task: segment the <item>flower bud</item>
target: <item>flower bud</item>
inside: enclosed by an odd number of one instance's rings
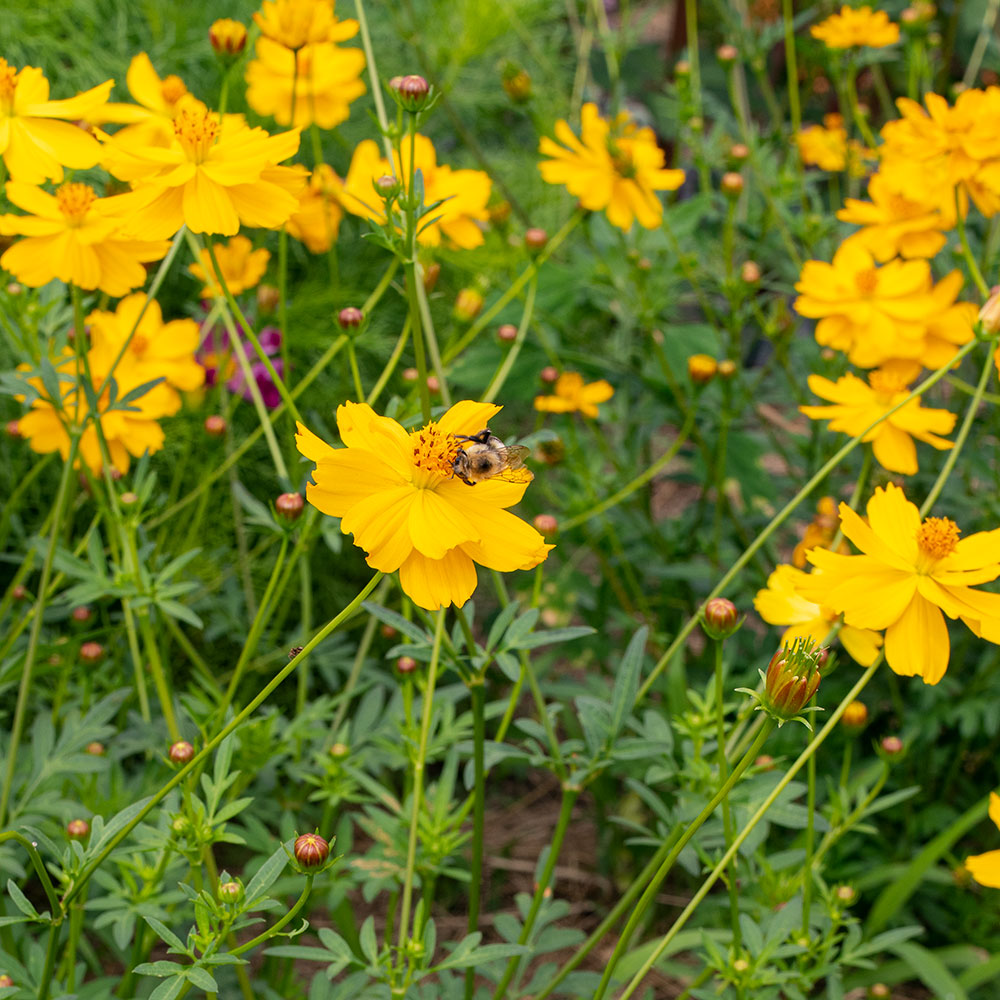
[[[132,491],[127,491],[121,495],[119,500],[122,505],[127,507],[135,505],[139,499],[138,495]]]
[[[736,62],[739,57],[739,50],[733,44],[722,44],[716,51],[716,56],[720,64],[727,67]]]
[[[675,65],[674,71],[676,77],[689,77],[691,70],[690,63],[686,60],[679,60]]]
[[[265,283],[261,283],[256,290],[256,296],[258,308],[261,314],[268,315],[274,312],[278,307],[280,300],[280,290],[275,286]]]
[[[782,722],[795,718],[801,713],[818,689],[821,677],[818,663],[820,650],[811,639],[798,639],[792,647],[785,646],[771,657],[764,679],[765,685],[762,703],[767,712]]]
[[[502,342],[511,342],[515,340],[518,332],[517,327],[512,324],[502,324],[497,331],[497,337]]]
[[[729,637],[739,628],[741,621],[737,608],[731,601],[725,598],[717,597],[707,601],[702,613],[702,627],[709,637],[716,640],[723,640]]]
[[[294,843],[294,855],[296,860],[305,867],[309,868],[318,867],[326,861],[329,855],[329,845],[327,841],[316,833],[300,835]]]
[[[275,501],[275,508],[277,513],[280,518],[289,523],[295,522],[301,515],[305,505],[305,501],[301,494],[296,492],[280,494]]]
[[[390,88],[397,98],[401,106],[406,110],[412,112],[420,111],[426,104],[430,89],[427,80],[421,76],[413,74],[402,77],[394,77],[390,82]]]
[[[381,635],[385,638],[390,640],[396,638],[399,634],[398,630],[392,626],[384,623],[380,628]]]
[[[750,967],[749,963],[745,958],[740,958],[733,961],[732,967],[734,972],[739,973],[746,972]]]
[[[759,266],[754,260],[748,260],[743,263],[740,272],[740,276],[743,282],[750,285],[755,285],[761,280],[761,271]]]
[[[340,760],[345,758],[350,754],[350,749],[348,745],[342,742],[335,742],[329,749],[330,756],[336,760]]]
[[[839,885],[834,891],[834,895],[838,903],[847,906],[851,905],[858,899],[858,893],[854,888],[848,885]]]
[[[891,990],[885,983],[875,983],[870,985],[867,991],[867,996],[868,1000],[890,1000],[891,996]]]
[[[102,645],[96,642],[91,641],[82,644],[79,651],[79,657],[82,663],[89,665],[97,664],[103,657],[104,653],[104,649]]]
[[[240,54],[245,48],[247,40],[247,31],[245,26],[240,22],[227,18],[223,18],[215,21],[209,28],[209,39],[214,51],[221,56],[233,57]]]
[[[1000,333],[1000,286],[994,286],[989,297],[979,312],[978,317],[984,333],[990,336]]]
[[[536,516],[533,520],[533,525],[540,534],[547,539],[555,537],[558,531],[558,522],[555,516],[551,514],[543,513]]]
[[[388,202],[393,201],[398,195],[402,189],[400,181],[395,177],[389,174],[381,176],[373,181],[373,185],[379,197]]]
[[[532,252],[537,252],[543,249],[547,243],[548,239],[547,231],[542,228],[534,227],[526,230],[524,237],[525,245],[528,250]]]
[[[0,988],[5,988],[14,986],[14,982],[10,976],[6,974],[0,974]]]
[[[403,382],[412,383],[416,382],[419,377],[418,369],[410,367],[412,368],[406,368],[402,373]]]
[[[454,303],[453,312],[454,317],[461,322],[471,322],[480,312],[484,303],[483,294],[473,288],[463,288],[458,294]]]
[[[717,372],[718,365],[715,359],[705,354],[696,354],[689,357],[687,362],[689,378],[697,385],[704,385],[711,381]]]
[[[71,613],[71,617],[74,623],[80,624],[84,624],[90,621],[93,616],[91,608],[85,605],[81,605],[74,608]]]
[[[731,171],[724,174],[721,179],[720,185],[720,189],[727,198],[734,200],[742,194],[744,187],[744,180],[740,173]]]
[[[742,143],[736,143],[731,146],[728,153],[728,158],[732,164],[739,165],[745,162],[750,157],[750,150],[748,146]]]
[[[422,281],[426,294],[432,292],[436,285],[441,271],[441,265],[436,262],[431,262],[422,268]]]
[[[559,379],[559,371],[553,366],[545,366],[540,373],[540,378],[543,383],[549,384],[553,384]]]
[[[719,377],[724,380],[730,380],[736,375],[738,370],[736,362],[730,359],[724,359],[718,363],[717,373]]]
[[[6,433],[9,438],[17,440],[21,438],[19,423],[17,420],[12,420],[7,422],[5,427]]]
[[[880,745],[880,749],[883,756],[889,759],[897,758],[903,753],[904,745],[901,739],[896,736],[887,736],[882,739]]]
[[[426,382],[428,389],[431,394],[436,394],[440,392],[440,381],[437,376],[432,374],[427,376]]]
[[[25,587],[21,584],[16,584],[12,591],[12,598],[16,601],[24,600],[27,593]]]
[[[67,824],[66,831],[68,837],[72,840],[82,840],[88,836],[90,832],[90,826],[89,822],[83,819],[74,819]]]
[[[355,307],[347,307],[340,310],[337,317],[337,321],[340,327],[345,330],[359,328],[365,318],[361,310]]]
[[[192,828],[192,824],[189,818],[184,815],[176,815],[171,822],[171,829],[173,833],[183,836],[189,833]]]
[[[194,756],[194,747],[190,742],[182,740],[172,744],[169,750],[169,756],[171,761],[176,764],[187,764]]]
[[[866,725],[868,717],[868,710],[866,706],[863,702],[855,700],[849,703],[845,708],[840,720],[842,726],[846,729],[854,731],[860,730]]]
[[[537,447],[535,454],[535,458],[539,461],[547,465],[551,466],[559,464],[565,456],[565,447],[563,443],[560,439],[553,439],[540,442]]]
[[[215,414],[207,417],[204,422],[204,429],[206,433],[211,436],[218,437],[225,434],[227,427],[225,418],[220,415]]]
[[[505,92],[511,101],[517,104],[526,103],[531,97],[531,77],[524,69],[513,65],[509,65],[505,68],[502,78],[502,85]]]
[[[243,886],[238,881],[228,881],[220,884],[218,888],[218,894],[220,902],[231,904],[239,903],[242,899],[244,894]]]
[[[772,771],[774,768],[774,758],[770,755],[766,754],[762,754],[755,759],[754,764],[759,770],[766,771]]]
[[[400,656],[396,662],[396,668],[399,673],[406,675],[415,671],[417,667],[417,662],[412,656]]]

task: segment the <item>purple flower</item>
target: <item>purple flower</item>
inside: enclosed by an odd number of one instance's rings
[[[207,334],[198,355],[199,360],[206,370],[206,383],[211,387],[220,379],[225,379],[228,390],[251,402],[252,396],[242,371],[232,350],[228,331],[214,326]],[[243,335],[241,342],[251,367],[251,371],[266,408],[273,409],[281,404],[281,396],[269,372],[258,356],[251,342]],[[280,378],[284,378],[283,361],[277,356],[280,350],[282,335],[278,328],[269,326],[260,331],[259,341],[266,355],[271,358],[274,369]]]

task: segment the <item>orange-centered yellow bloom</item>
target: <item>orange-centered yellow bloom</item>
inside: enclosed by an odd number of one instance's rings
[[[125,225],[123,196],[100,199],[87,184],[68,182],[60,186],[54,195],[28,184],[12,181],[5,186],[9,200],[31,214],[26,216],[0,215],[0,234],[25,236],[0,256],[0,264],[26,285],[38,287],[56,279],[87,290],[100,290],[112,296],[120,296],[145,283],[147,276],[143,263],[158,260],[170,249],[167,241],[125,237],[121,234]]]
[[[152,146],[141,148],[117,144],[111,136],[105,165],[114,175],[133,184],[134,192],[120,197],[130,199],[130,230],[154,238],[170,238],[185,224],[194,233],[235,235],[241,224],[254,228],[279,228],[298,205],[296,194],[305,182],[305,169],[275,166],[295,153],[299,145],[298,129],[272,136],[259,128],[249,128],[228,118],[223,125],[216,114],[196,105],[184,105],[172,123],[175,138],[168,148]]]
[[[899,40],[899,26],[890,21],[887,13],[883,11],[873,11],[871,7],[865,6],[855,9],[844,5],[839,14],[832,15],[822,22],[810,28],[812,37],[822,40],[829,49],[844,49],[861,46],[876,48],[888,46]]]
[[[1000,850],[994,850],[983,854],[969,857],[966,861],[965,866],[976,882],[987,887],[1000,888]],[[989,816],[996,826],[1000,829],[1000,795],[994,792],[990,793]]]
[[[213,249],[228,290],[234,296],[257,285],[266,271],[271,253],[265,248],[254,249],[249,237],[237,235],[226,243],[213,243]],[[188,271],[205,284],[199,293],[202,298],[213,298],[224,294],[217,280],[208,249],[200,250],[199,261],[188,266]]]
[[[260,115],[273,117],[279,125],[305,127],[314,123],[324,129],[331,129],[349,117],[351,103],[367,90],[360,76],[365,66],[365,58],[361,49],[340,47],[330,42],[310,44],[295,51],[265,37],[260,37],[256,44],[256,57],[246,68],[247,104]],[[294,122],[292,117],[294,81]]]
[[[320,163],[312,173],[308,184],[299,197],[299,207],[290,217],[287,224],[287,230],[292,237],[304,243],[311,253],[325,253],[336,240],[344,212],[340,201],[344,184],[330,166]]]
[[[422,178],[425,205],[441,203],[419,223],[418,242],[431,246],[439,245],[443,236],[453,244],[463,249],[471,249],[484,243],[482,226],[490,219],[486,206],[491,192],[491,180],[485,172],[471,169],[453,170],[449,165],[438,164],[433,143],[423,135],[416,135],[413,158],[414,171],[419,171]],[[381,156],[378,145],[372,140],[363,140],[355,150],[345,180],[341,198],[343,206],[350,212],[380,224],[385,223],[382,201],[376,193],[372,183],[382,176],[391,175],[399,178],[405,187],[410,175],[410,142],[408,138],[402,142],[402,157],[394,156],[393,166]]]
[[[885,659],[896,674],[921,677],[928,684],[937,684],[947,669],[950,649],[948,630],[943,614],[953,619],[960,618],[976,635],[1000,643],[1000,595],[976,590],[975,586],[1000,577],[1000,529],[978,533],[961,540],[959,527],[949,518],[929,517],[921,521],[917,507],[906,499],[902,490],[892,485],[877,489],[867,505],[868,524],[844,503],[839,506],[843,533],[863,554],[849,557],[821,549],[812,550],[807,557],[821,572],[811,574],[796,587],[808,599],[843,614],[847,626],[885,631]]]
[[[809,375],[808,386],[814,394],[835,404],[831,406],[800,406],[800,411],[812,419],[829,419],[829,429],[843,432],[853,437],[861,433],[876,420],[903,400],[909,393],[907,384],[894,370],[879,370],[869,372],[867,384],[852,374],[845,374],[834,383],[818,375]],[[952,448],[954,444],[936,435],[951,433],[957,416],[946,410],[922,408],[920,398],[914,398],[867,433],[863,440],[872,444],[874,456],[886,470],[906,475],[916,474],[918,467],[914,437],[942,451]]]
[[[655,192],[680,188],[685,178],[684,170],[664,170],[665,157],[650,127],[638,128],[624,111],[611,123],[600,117],[596,104],[586,103],[581,110],[581,138],[577,138],[565,120],[556,121],[555,128],[556,142],[546,136],[541,139],[539,150],[542,155],[551,158],[538,164],[543,178],[549,184],[562,184],[578,198],[582,207],[591,211],[605,211],[610,223],[627,232],[635,219],[643,228],[656,228],[661,222],[662,205]]]
[[[554,386],[554,394],[535,397],[534,406],[537,411],[560,413],[579,412],[586,416],[595,418],[599,416],[598,404],[608,400],[613,396],[614,388],[604,379],[586,385],[581,374],[574,372],[566,372],[560,375]]]
[[[342,41],[354,36],[359,28],[358,22],[350,19],[340,20],[334,14],[334,0],[264,0],[261,11],[252,15],[262,35],[290,49],[298,49],[307,44]]]
[[[63,180],[63,167],[82,169],[94,166],[100,159],[101,147],[93,137],[70,121],[79,120],[106,101],[114,82],[109,80],[70,99],[49,101],[49,84],[40,69],[28,66],[19,71],[0,57],[0,153],[11,179],[29,184],[40,184],[49,179],[59,182]]]
[[[545,559],[550,548],[540,533],[505,509],[520,501],[531,478],[531,473],[486,479],[469,486],[453,474],[453,462],[460,443],[456,435],[473,435],[485,428],[501,407],[467,400],[455,404],[439,420],[409,433],[395,421],[378,415],[366,404],[346,403],[337,408],[337,424],[345,448],[335,450],[299,423],[296,441],[299,451],[316,464],[306,498],[322,512],[341,519],[341,531],[354,535],[355,544],[367,551],[367,564],[386,573],[398,570],[403,591],[419,606],[431,610],[452,604],[460,606],[472,595],[477,583],[475,563],[503,572],[534,567]]]
[[[827,644],[831,630],[839,618],[837,613],[812,602],[798,593],[798,584],[809,575],[789,565],[779,565],[768,578],[766,588],[758,592],[754,599],[754,606],[763,620],[771,625],[788,626],[782,636],[781,645],[790,647],[798,639],[811,638],[818,646]],[[862,666],[868,666],[875,660],[883,640],[878,632],[844,625],[839,630],[838,637],[849,655]]]

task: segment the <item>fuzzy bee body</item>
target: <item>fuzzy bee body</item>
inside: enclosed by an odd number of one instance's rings
[[[508,478],[508,473],[518,473],[521,477],[531,475],[524,467],[524,460],[530,450],[524,446],[514,446],[508,447],[487,428],[473,435],[454,435],[458,441],[463,442],[457,451],[453,463],[453,475],[470,486],[494,478]]]

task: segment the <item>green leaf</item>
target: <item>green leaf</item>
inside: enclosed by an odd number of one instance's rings
[[[642,626],[636,632],[625,651],[616,674],[612,703],[612,710],[608,733],[608,739],[613,740],[620,733],[633,708],[638,688],[648,630],[647,626]]]
[[[570,626],[563,628],[552,629],[526,635],[510,648],[523,649],[527,650],[554,643],[560,643],[596,633],[594,628],[586,626]]]
[[[437,971],[442,969],[475,967],[489,962],[530,953],[531,949],[526,946],[514,944],[492,944],[479,947],[467,952],[460,953],[461,943],[453,954],[429,971]]]
[[[188,952],[182,941],[164,924],[154,917],[147,915],[143,915],[143,918],[154,931],[173,951],[184,954]]]
[[[966,992],[955,977],[949,971],[939,957],[929,950],[911,942],[897,944],[890,949],[908,964],[915,974],[929,989],[936,1000],[968,1000]]]
[[[393,627],[402,634],[408,636],[412,641],[423,644],[430,643],[433,639],[424,630],[397,613],[374,603],[366,601],[362,603],[362,607],[380,621]]]
[[[374,924],[374,918],[370,916],[364,921],[359,934],[359,941],[362,952],[364,956],[372,966],[378,965],[378,947]]]
[[[291,841],[286,845],[280,845],[263,864],[245,888],[245,897],[247,907],[264,895],[281,874],[288,863],[288,857],[285,848],[291,845]]]
[[[198,966],[192,966],[186,969],[186,976],[190,982],[207,992],[218,993],[219,988],[217,983],[213,976],[204,969]]]
[[[187,981],[185,977],[179,975],[163,981],[150,995],[149,1000],[176,1000],[187,987]]]
[[[169,976],[178,976],[183,975],[185,967],[179,963],[163,960],[150,963],[142,963],[134,968],[133,972],[137,974],[157,977],[161,978]]]
[[[28,917],[34,919],[40,919],[40,916],[32,904],[12,879],[8,879],[7,886],[7,890],[12,900],[17,908]]]
[[[89,856],[96,856],[117,833],[124,828],[143,810],[150,800],[152,796],[141,799],[122,810],[110,819],[104,826],[99,839],[96,844],[93,835],[88,848]]]

